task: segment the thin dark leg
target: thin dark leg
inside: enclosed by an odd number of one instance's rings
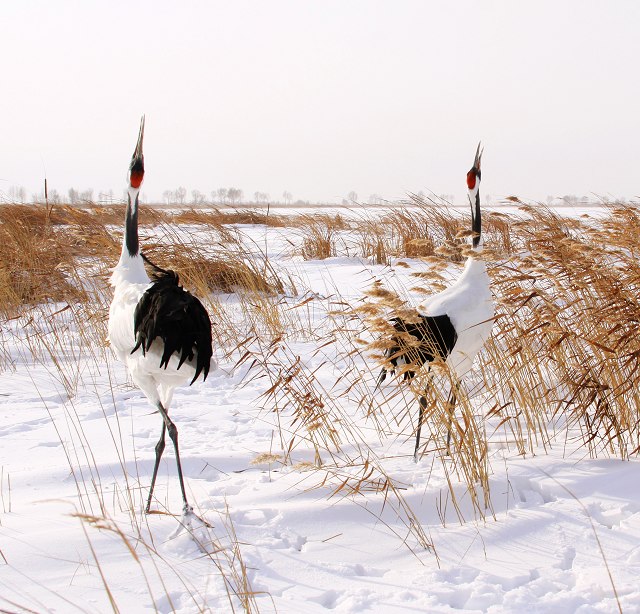
[[[149,513],[159,465],[165,446],[165,438],[166,426],[163,420],[161,435],[159,440],[155,447],[156,456],[155,461],[147,503],[145,512]]]
[[[184,506],[183,510],[185,514],[191,511],[192,509],[187,500],[186,495],[180,458],[179,454],[178,439],[178,430],[174,423],[171,420],[166,410],[161,403],[158,403],[158,407],[163,419],[170,438],[173,443],[176,457],[176,461],[178,474]]]
[[[460,385],[458,381],[454,386],[452,386],[449,398],[447,403],[448,421],[447,433],[446,454],[448,456],[450,456],[450,451],[451,433],[453,417],[455,409],[457,398],[457,393]]]
[[[373,392],[372,395],[371,401],[368,408],[368,414],[372,414],[371,413],[373,406],[374,400],[374,396],[376,393],[382,382],[385,380],[386,376],[386,371],[383,367],[380,374]]]
[[[417,429],[416,434],[416,442],[414,452],[414,462],[418,463],[418,452],[420,441],[421,434],[421,430],[424,414],[427,404],[426,398],[422,395],[419,399],[419,412]]]

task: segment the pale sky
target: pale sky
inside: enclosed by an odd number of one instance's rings
[[[141,115],[146,114],[145,158],[147,170],[143,191],[149,200],[161,200],[163,191],[181,186],[209,193],[215,188],[235,186],[251,197],[258,190],[280,200],[284,190],[303,200],[337,202],[354,190],[363,203],[374,193],[393,200],[419,190],[465,197],[465,177],[480,139],[484,145],[482,193],[545,200],[547,195],[588,194],[639,197],[640,67],[640,3],[635,0],[476,1],[344,0],[167,1],[5,0],[1,5],[0,192],[21,184],[30,193],[41,191],[45,167],[50,187],[66,194],[69,187],[121,194]]]

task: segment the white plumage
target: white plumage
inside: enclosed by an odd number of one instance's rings
[[[143,137],[144,133],[144,116],[129,171],[128,199],[125,221],[125,229],[120,259],[111,276],[114,295],[109,312],[108,339],[117,356],[127,367],[133,381],[142,391],[153,406],[158,409],[163,419],[161,435],[156,448],[156,456],[146,509],[149,513],[159,464],[165,445],[165,432],[168,432],[174,447],[185,515],[192,513],[186,497],[178,446],[178,432],[168,413],[174,390],[178,386],[196,379],[200,374],[205,380],[211,367],[215,367],[212,357],[211,323],[208,314],[198,299],[179,286],[178,276],[173,271],[166,271],[149,262],[140,252],[138,234],[138,204],[140,188],[144,177]],[[154,269],[153,280],[148,276],[145,267],[145,260]]]
[[[457,334],[457,340],[451,352],[446,358],[446,362],[459,380],[471,369],[474,359],[490,335],[493,324],[494,310],[494,303],[490,288],[485,262],[471,255],[467,260],[460,276],[455,283],[443,291],[428,298],[416,310],[422,315],[429,316],[448,315]]]
[[[450,399],[452,417],[456,400],[456,394],[461,380],[472,367],[475,358],[490,335],[494,316],[494,304],[485,263],[482,259],[481,215],[479,193],[482,151],[479,143],[473,166],[467,174],[468,193],[471,209],[473,238],[472,243],[472,253],[468,258],[460,277],[447,289],[426,299],[417,309],[422,319],[418,322],[408,322],[396,317],[393,321],[395,332],[392,346],[387,350],[386,357],[393,371],[402,365],[405,379],[411,380],[422,367],[428,366],[436,360],[444,360],[449,367],[454,379]],[[414,457],[417,462],[421,427],[426,399],[420,396],[420,405]],[[380,384],[387,376],[384,368],[379,379]],[[449,448],[450,426],[446,443]]]
[[[111,283],[114,288],[114,298],[110,306],[108,332],[108,339],[117,356],[127,367],[132,379],[154,406],[160,402],[166,409],[170,406],[174,389],[192,380],[196,372],[196,359],[188,360],[178,369],[179,355],[172,354],[167,368],[160,366],[165,344],[157,338],[144,354],[139,348],[135,353],[131,353],[136,343],[134,331],[134,316],[136,308],[146,291],[153,285],[149,277],[143,282],[132,281],[141,271],[134,271],[134,267],[126,266],[128,277],[119,277],[125,268],[118,263],[111,278]],[[213,359],[210,367],[216,368]],[[143,262],[142,257],[138,256],[137,261]],[[146,275],[143,264],[141,273]]]

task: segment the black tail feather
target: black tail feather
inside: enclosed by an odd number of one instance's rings
[[[162,277],[169,276],[175,278],[176,284],[179,284],[179,278],[178,274],[174,271],[170,269],[164,269],[157,265],[152,261],[142,252],[140,254],[144,262],[148,265],[153,269],[152,276],[155,282]]]
[[[166,369],[172,356],[179,355],[178,369],[187,361],[195,360],[195,375],[191,384],[202,374],[205,381],[209,372],[212,355],[212,338],[211,323],[208,313],[200,301],[180,286],[178,276],[175,272],[162,269],[144,258],[155,270],[154,281],[139,301],[134,314],[134,330],[136,342],[131,354],[141,348],[144,355],[159,336],[164,344],[160,367]]]
[[[391,320],[397,334],[393,336],[394,345],[386,351],[386,357],[392,366],[392,371],[403,364],[407,366],[404,375],[404,380],[410,380],[423,365],[433,362],[438,358],[445,360],[453,350],[458,338],[457,333],[448,315],[422,316],[419,322],[409,323],[397,317]],[[410,344],[407,339],[407,335],[413,340]],[[384,381],[382,372],[379,381]]]

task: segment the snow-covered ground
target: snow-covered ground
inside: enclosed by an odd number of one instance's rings
[[[411,423],[403,416],[385,439],[364,416],[362,397],[373,393],[377,368],[361,352],[346,356],[345,338],[321,348],[312,333],[289,342],[286,356],[299,363],[331,411],[341,411],[339,463],[322,450],[326,470],[313,469],[314,449],[298,437],[285,464],[283,449],[299,429],[286,410],[274,413],[269,364],[282,368],[287,357],[262,365],[218,355],[221,368],[203,382],[176,391],[171,413],[180,433],[181,454],[189,497],[199,515],[213,527],[194,526],[194,536],[180,526],[181,499],[171,446],[167,446],[156,488],[156,509],[166,514],[143,514],[161,421],[106,347],[95,347],[79,327],[71,309],[47,317],[62,306],[51,306],[30,323],[26,318],[3,323],[4,367],[0,377],[0,607],[3,611],[70,612],[225,612],[242,611],[241,599],[230,594],[252,589],[254,604],[261,612],[303,613],[336,612],[514,612],[543,613],[640,612],[640,468],[637,461],[591,458],[564,438],[549,450],[523,457],[497,437],[489,448],[491,504],[483,519],[474,513],[463,486],[456,486],[462,518],[454,510],[445,468],[450,461],[429,453],[414,465]],[[374,279],[383,277],[400,286],[404,268],[374,266],[358,259],[342,258],[306,262],[292,255],[290,230],[244,227],[256,246],[268,246],[269,259],[290,271],[309,302],[292,296],[291,309],[311,329],[331,326],[329,313],[343,302],[356,303]],[[388,383],[374,396],[379,415],[402,414],[402,398],[390,393],[396,384]],[[350,479],[360,474],[361,449],[367,449],[368,488],[349,492]],[[482,416],[482,397],[475,395],[476,413]],[[394,489],[371,486],[387,479]],[[416,402],[407,398],[409,416]],[[254,343],[268,345],[270,339],[256,339]]]

